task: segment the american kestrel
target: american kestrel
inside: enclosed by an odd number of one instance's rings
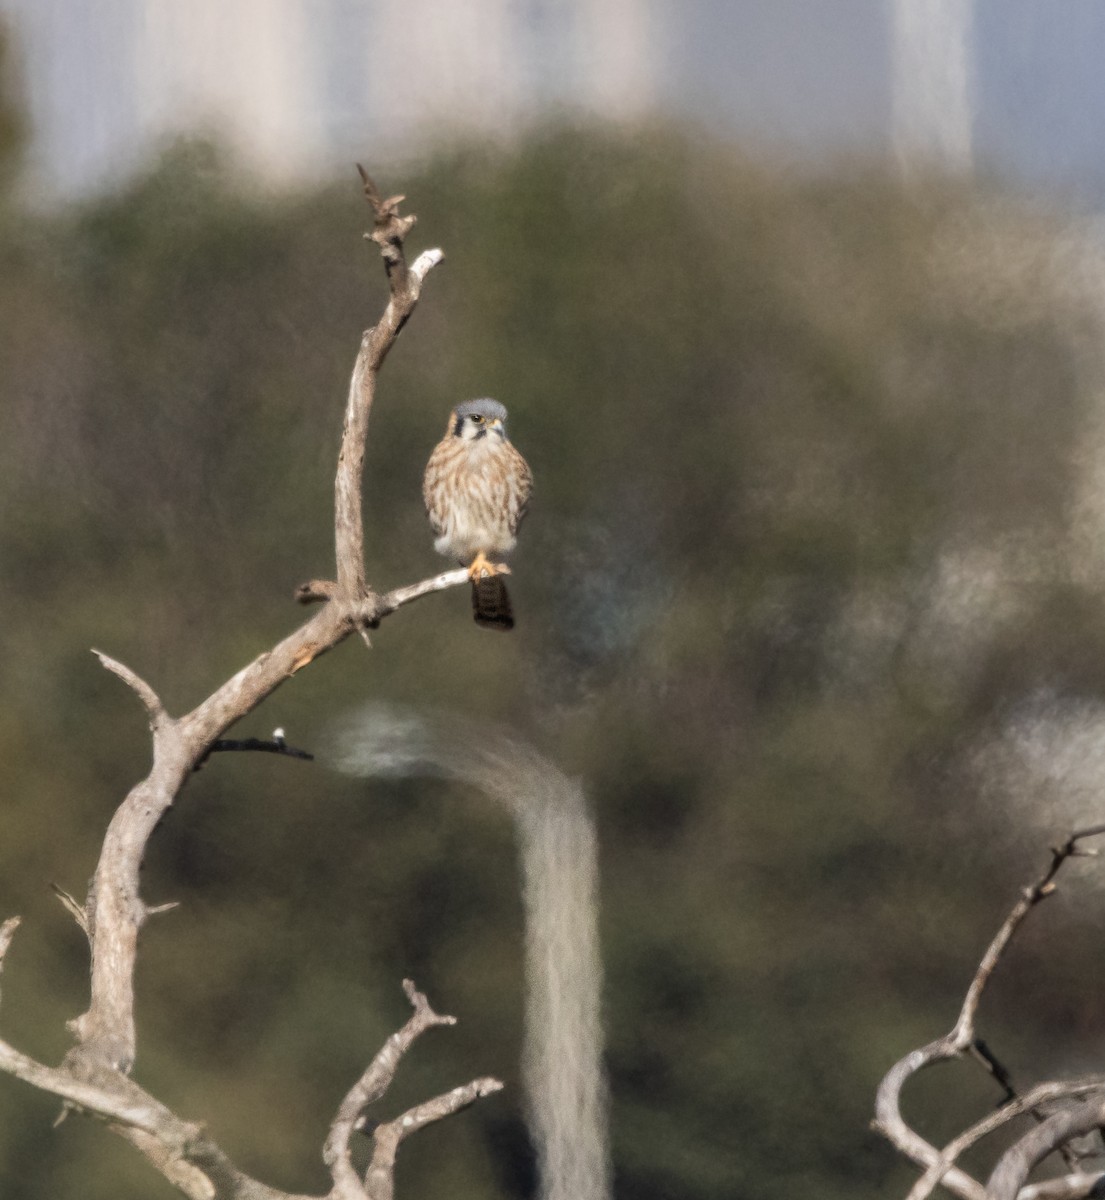
[[[502,576],[510,570],[500,559],[512,549],[532,491],[532,476],[528,464],[507,438],[505,406],[493,399],[477,399],[464,402],[451,412],[445,435],[430,455],[424,476],[423,497],[434,534],[436,550],[468,567],[472,585],[474,619],[488,629],[510,630],[514,623],[508,593]]]

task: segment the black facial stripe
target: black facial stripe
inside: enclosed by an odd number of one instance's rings
[[[485,437],[488,431],[486,427],[480,427],[475,435],[475,440]]]
[[[457,416],[453,428],[453,435],[458,437],[460,436],[464,421],[464,417],[460,416]]]

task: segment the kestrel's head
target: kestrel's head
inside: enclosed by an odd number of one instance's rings
[[[453,436],[470,441],[484,438],[489,434],[493,434],[499,439],[506,440],[506,409],[502,404],[492,399],[484,398],[464,402],[456,407],[451,414],[449,429]]]

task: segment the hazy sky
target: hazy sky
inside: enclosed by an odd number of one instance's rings
[[[672,102],[766,143],[776,139],[809,150],[888,144],[891,95],[890,60],[890,27],[887,0],[695,0],[680,7],[674,50]]]
[[[49,188],[88,187],[134,165],[159,137],[216,109],[243,161],[274,175],[311,176],[379,141],[381,131],[421,122],[441,138],[455,125],[512,126],[550,99],[628,118],[647,110],[693,115],[751,142],[819,156],[846,150],[886,150],[895,142],[895,69],[910,58],[895,52],[894,30],[903,20],[946,24],[944,39],[933,37],[928,76],[913,90],[922,108],[925,90],[957,76],[947,48],[956,27],[972,29],[964,59],[969,89],[947,99],[949,121],[960,110],[970,119],[960,144],[979,166],[1105,202],[1105,0],[802,0],[406,0],[401,11],[376,0],[189,0],[178,7],[163,0],[0,0],[25,49],[25,88],[37,133],[38,175]],[[930,109],[938,122],[941,96],[929,95]]]
[[[1061,190],[1073,188],[1105,204],[1105,3],[1100,0],[978,0],[975,43],[976,71],[982,83],[977,96],[976,135],[980,166],[1014,167],[1037,183]]]

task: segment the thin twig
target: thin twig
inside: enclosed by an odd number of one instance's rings
[[[324,1162],[330,1168],[336,1194],[340,1197],[360,1195],[361,1183],[352,1165],[350,1150],[351,1138],[365,1109],[384,1095],[392,1082],[401,1060],[419,1036],[432,1027],[454,1025],[455,1017],[436,1014],[423,993],[417,991],[412,981],[406,979],[402,985],[414,1011],[402,1028],[390,1037],[343,1099],[333,1120],[323,1153]]]
[[[203,760],[204,763],[213,752],[262,752],[282,755],[302,760],[313,761],[315,756],[310,752],[290,746],[280,737],[267,740],[255,738],[239,739],[218,739],[213,742]],[[197,771],[202,762],[196,766]]]
[[[136,693],[147,712],[152,728],[156,728],[161,724],[169,720],[168,715],[154,689],[131,669],[103,652],[93,648],[92,652],[105,668],[120,678]]]
[[[981,1038],[976,1037],[969,1050],[969,1056],[981,1065],[986,1072],[998,1083],[1004,1094],[1003,1104],[1020,1099],[1020,1095],[1013,1083],[1011,1073]],[[1068,1169],[1074,1170],[1083,1156],[1079,1155],[1069,1145],[1058,1148]],[[1027,1111],[1037,1123],[1042,1123],[1050,1115],[1033,1106]]]
[[[372,1200],[394,1200],[394,1169],[399,1145],[408,1137],[427,1125],[459,1112],[482,1098],[502,1090],[504,1083],[492,1077],[482,1077],[409,1109],[394,1120],[378,1125],[373,1132],[374,1152],[365,1176],[365,1187]]]
[[[50,882],[51,889],[87,937],[89,933],[89,926],[87,916],[84,907],[77,902],[74,897],[55,883]]]
[[[1003,1092],[1005,1101],[1012,1101],[1018,1098],[1018,1092],[1013,1084],[1010,1072],[981,1038],[976,1037],[969,1048],[969,1055],[981,1064],[984,1070],[996,1081]]]
[[[377,613],[377,620],[402,606],[427,595],[450,588],[460,586],[470,581],[467,569],[462,568],[443,573],[415,584],[396,588],[378,598]]]

